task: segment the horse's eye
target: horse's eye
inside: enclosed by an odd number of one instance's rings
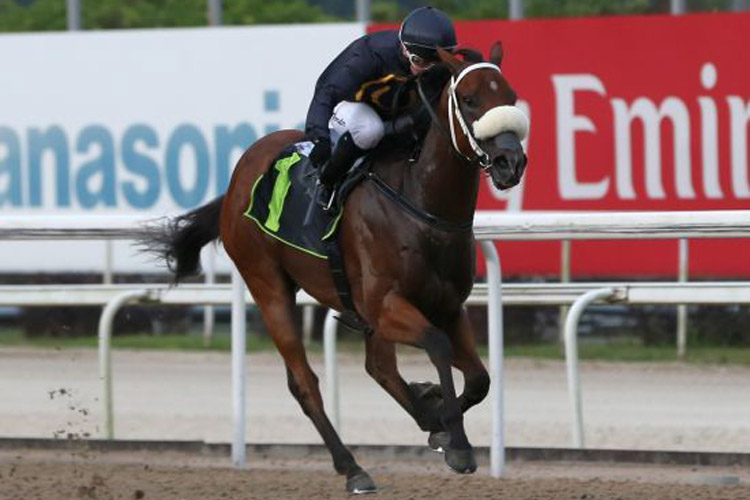
[[[461,101],[467,106],[472,108],[476,106],[476,101],[473,96],[462,96]]]

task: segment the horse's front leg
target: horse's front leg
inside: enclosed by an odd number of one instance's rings
[[[366,338],[366,357],[365,366],[369,375],[394,398],[399,405],[411,415],[422,430],[434,434],[439,433],[444,430],[436,405],[442,406],[442,395],[438,386],[431,384],[407,384],[398,370],[394,343],[383,339],[382,335],[377,331]],[[435,399],[424,394],[428,386],[436,387],[438,395]]]
[[[446,325],[446,331],[451,341],[453,352],[453,366],[462,372],[464,379],[464,390],[458,399],[462,413],[484,400],[489,390],[490,378],[477,352],[474,333],[464,306],[456,320]],[[428,444],[433,449],[442,449],[449,443],[450,435],[445,431],[440,430],[431,432]],[[442,395],[433,398],[437,401],[442,400]]]
[[[483,401],[489,391],[490,377],[477,352],[474,333],[465,307],[463,307],[456,321],[445,329],[448,334],[452,344],[454,354],[453,365],[463,373],[464,379],[464,390],[459,399],[459,404],[463,413],[475,405]]]
[[[422,347],[426,352],[437,370],[443,396],[443,405],[440,417],[442,423],[450,436],[449,444],[445,449],[445,461],[452,469],[460,473],[470,473],[476,471],[476,463],[472,448],[467,438],[463,424],[463,416],[456,393],[451,370],[453,359],[453,349],[451,341],[445,333],[430,323],[416,307],[396,293],[392,292],[385,296],[376,324],[378,332],[387,340]]]

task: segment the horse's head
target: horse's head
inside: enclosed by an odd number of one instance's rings
[[[482,168],[490,175],[494,185],[499,189],[507,189],[519,183],[528,162],[521,143],[528,133],[528,118],[516,106],[516,94],[500,71],[503,52],[501,43],[497,41],[490,53],[490,62],[474,62],[462,61],[449,52],[438,49],[439,57],[452,74],[450,81],[446,86],[441,100],[454,148],[467,160],[478,161]]]

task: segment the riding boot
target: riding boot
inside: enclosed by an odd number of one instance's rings
[[[328,209],[331,207],[335,186],[352,166],[356,159],[362,155],[364,151],[356,145],[350,133],[346,132],[340,138],[336,144],[329,160],[322,167],[319,176],[319,181],[321,185],[321,192],[319,200],[324,207]]]

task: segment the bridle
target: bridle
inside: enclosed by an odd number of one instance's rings
[[[448,91],[448,118],[452,143],[454,148],[458,153],[469,161],[473,160],[464,154],[458,147],[454,121],[451,116],[454,115],[477,158],[483,170],[487,170],[492,164],[490,157],[479,145],[473,135],[469,130],[458,104],[456,89],[461,80],[470,72],[480,69],[493,69],[501,73],[500,69],[497,65],[487,62],[479,62],[471,65],[463,69],[457,77],[451,77],[451,81]]]
[[[497,65],[487,62],[481,62],[472,64],[463,69],[457,76],[452,76],[448,90],[448,112],[449,132],[445,131],[422,87],[420,79],[417,79],[417,89],[424,106],[441,132],[450,138],[455,152],[470,163],[478,162],[482,170],[488,170],[492,163],[489,155],[479,145],[467,125],[459,106],[456,91],[457,87],[463,78],[470,72],[481,69],[492,69],[501,72]],[[463,153],[458,146],[456,128],[454,124],[454,116],[467,140],[476,156],[472,158]]]

